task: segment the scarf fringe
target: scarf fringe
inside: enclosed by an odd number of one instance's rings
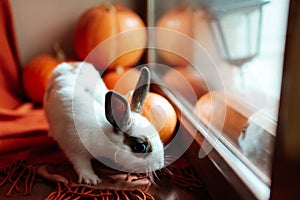
[[[60,182],[57,182],[57,189],[52,192],[51,192],[45,200],[59,200],[63,199],[68,200],[74,199],[75,200],[85,199],[90,200],[88,199],[95,200],[104,200],[113,199],[118,200],[122,199],[127,200],[155,200],[153,196],[148,193],[138,189],[132,190],[121,190],[101,189],[97,189],[86,185],[82,185],[73,187],[71,187]]]
[[[32,190],[33,183],[35,179],[35,171],[30,167],[26,161],[24,161],[18,160],[9,167],[2,172],[4,176],[4,179],[0,181],[0,187],[6,184],[10,184],[10,187],[6,194],[7,197],[10,197],[13,191],[16,190],[17,192],[21,192],[20,187],[19,187],[21,183],[21,179],[25,178],[24,185],[24,195],[28,195],[31,194]]]
[[[74,199],[98,199],[103,200],[114,199],[121,200],[119,199],[132,200],[154,200],[153,196],[144,190],[138,189],[126,190],[122,189],[118,190],[114,189],[101,189],[86,185],[68,185],[62,182],[57,181],[57,187],[47,196],[46,200]],[[34,181],[38,178],[37,173],[37,169],[42,165],[46,165],[43,163],[32,165],[23,160],[18,160],[9,167],[5,169],[0,170],[0,176],[5,178],[0,179],[0,187],[6,184],[10,185],[8,190],[5,196],[10,197],[15,189],[16,192],[23,192],[24,195],[29,195],[32,193],[32,189]],[[196,190],[202,188],[202,184],[194,171],[191,167],[187,165],[179,167],[175,165],[170,165],[162,169],[159,175],[163,176],[167,176],[170,180],[183,189],[192,190]],[[21,184],[24,184],[24,191],[21,191]]]

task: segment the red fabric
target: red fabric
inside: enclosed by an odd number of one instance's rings
[[[18,159],[33,160],[38,157],[29,150],[38,147],[51,143],[51,139],[47,137],[48,124],[42,108],[35,108],[32,103],[24,101],[25,97],[21,83],[21,68],[17,51],[17,48],[14,31],[14,27],[10,5],[8,0],[0,0],[0,168],[7,167],[13,162]],[[22,150],[27,149],[26,152]]]
[[[19,76],[20,74],[20,69],[19,60],[16,47],[16,43],[14,35],[13,21],[8,0],[0,0],[0,60],[0,107],[3,108],[12,109],[16,107],[22,103],[20,100],[21,94],[20,80]]]

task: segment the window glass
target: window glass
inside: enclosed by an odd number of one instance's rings
[[[156,1],[149,1],[148,26],[156,28],[155,32],[149,31],[153,45],[148,52],[148,63],[157,63],[154,68],[159,84],[170,91],[173,100],[179,101],[181,109],[186,110],[190,113],[190,120],[195,120],[213,134],[232,152],[266,183],[270,185],[271,164],[277,124],[279,102],[287,21],[288,1],[283,0],[263,1],[246,1],[241,0],[213,1],[198,0],[190,1]]]

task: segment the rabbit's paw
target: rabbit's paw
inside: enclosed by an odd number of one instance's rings
[[[80,183],[84,183],[90,185],[99,185],[102,181],[94,172],[87,170],[82,170],[79,174],[79,178],[78,182]]]

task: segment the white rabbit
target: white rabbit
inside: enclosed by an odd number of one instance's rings
[[[100,75],[93,65],[85,62],[79,62],[75,63],[63,63],[58,65],[53,72],[44,98],[44,109],[50,126],[49,135],[55,139],[73,165],[78,175],[80,183],[85,183],[94,185],[98,184],[102,181],[94,172],[92,168],[91,160],[96,159],[119,170],[130,172],[150,172],[162,168],[164,164],[164,150],[159,134],[153,125],[144,117],[140,113],[146,96],[149,90],[150,80],[150,73],[147,67],[142,67],[140,78],[134,91],[130,105],[124,97],[113,91],[109,91],[102,80]]]

